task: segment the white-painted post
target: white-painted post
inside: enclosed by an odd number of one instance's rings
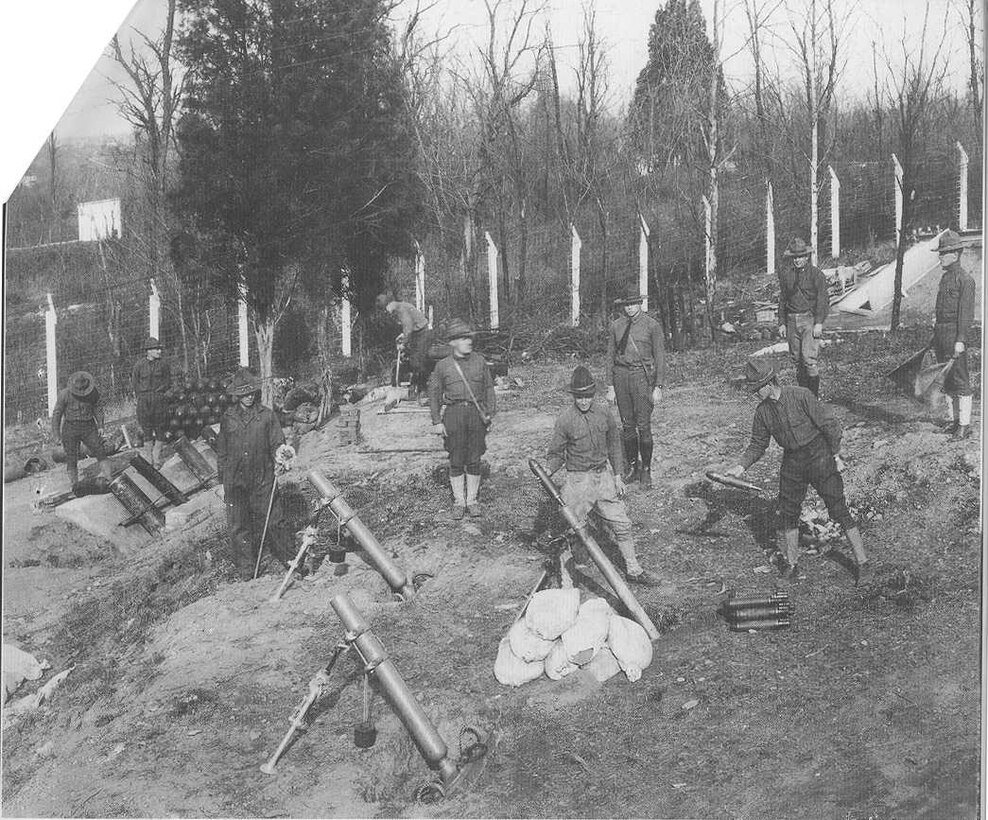
[[[831,230],[831,255],[835,260],[839,257],[841,249],[840,238],[840,182],[832,166],[828,166],[830,178],[830,208]]]
[[[958,178],[959,185],[958,204],[958,227],[960,231],[966,231],[968,227],[968,174],[969,160],[968,155],[959,140],[956,144],[959,159]]]
[[[349,275],[345,272],[341,279],[341,288],[342,292],[341,305],[341,320],[340,324],[341,334],[341,351],[343,356],[348,358],[352,356],[352,307],[351,302],[348,296],[349,288]]]
[[[425,265],[424,256],[419,243],[415,240],[415,247],[416,251],[415,260],[415,303],[417,309],[424,312],[425,308]]]
[[[248,314],[248,308],[243,284],[241,284],[241,289],[238,301],[238,319],[239,341],[239,362],[241,367],[249,367],[249,337]]]
[[[45,322],[47,390],[48,398],[48,409],[49,417],[53,414],[58,395],[57,358],[56,330],[57,316],[51,294],[47,293],[47,308],[44,312]]]
[[[581,309],[580,290],[580,263],[582,242],[575,225],[571,223],[571,323],[573,327],[578,327]]]
[[[484,232],[487,245],[488,268],[489,278],[489,306],[490,330],[497,330],[499,326],[498,297],[498,250],[488,230]]]
[[[819,186],[816,163],[817,143],[817,129],[814,125],[812,130],[813,150],[813,158],[810,162],[810,245],[811,250],[810,259],[810,264],[814,266],[818,264],[819,218],[818,210]]]
[[[160,305],[161,307],[160,293],[153,278],[150,281],[151,294],[149,298],[149,335],[160,340]]]
[[[430,330],[434,328],[434,313],[433,306],[429,304],[427,313],[428,317],[428,326]]]
[[[903,170],[901,165],[894,152],[891,156],[893,163],[894,172],[895,206],[895,223],[896,245],[898,247],[901,237],[903,214]]]
[[[767,272],[774,275],[776,268],[776,239],[774,215],[774,199],[772,182],[767,182],[766,201],[766,260]]]
[[[641,213],[639,213],[639,225],[640,229],[639,242],[639,292],[643,297],[642,306],[642,310],[648,312],[648,238],[650,234],[650,230]]]
[[[712,209],[709,201],[706,196],[702,196],[702,201],[704,212],[704,239],[705,261],[705,281],[709,282],[714,266],[712,236]]]

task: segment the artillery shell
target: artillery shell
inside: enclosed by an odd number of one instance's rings
[[[757,630],[766,629],[775,629],[789,627],[791,624],[790,619],[785,617],[779,617],[742,621],[729,624],[729,630],[737,632],[741,632],[753,629]]]
[[[785,606],[772,605],[770,606],[748,607],[736,609],[728,609],[723,614],[727,619],[732,621],[751,620],[765,618],[790,617],[792,613],[791,607]]]
[[[729,608],[738,608],[750,606],[758,606],[769,605],[789,600],[789,593],[785,590],[781,590],[774,592],[756,596],[740,597],[732,597],[724,601],[724,605]]]

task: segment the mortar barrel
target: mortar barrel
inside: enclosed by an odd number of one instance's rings
[[[376,678],[383,693],[413,739],[422,756],[431,767],[440,769],[444,779],[455,773],[455,764],[447,759],[448,748],[421,705],[408,688],[380,640],[374,635],[364,617],[344,593],[333,597],[330,602],[348,634],[355,635],[353,643],[364,662],[369,673]]]
[[[150,499],[126,473],[122,473],[109,484],[110,490],[131,516],[136,518],[149,533],[154,534],[164,527],[164,514],[154,506]]]
[[[308,479],[323,498],[328,499],[330,508],[361,547],[372,563],[393,590],[407,597],[414,595],[414,588],[404,570],[397,566],[372,533],[356,514],[337,488],[319,470],[311,470],[308,474]]]
[[[158,470],[151,465],[141,454],[134,454],[130,463],[136,472],[164,496],[174,505],[179,506],[187,501],[186,495],[182,492]]]

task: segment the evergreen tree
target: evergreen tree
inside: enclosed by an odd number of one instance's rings
[[[421,187],[416,178],[414,149],[403,115],[403,87],[385,18],[389,5],[382,0],[181,0],[185,23],[180,39],[181,54],[188,69],[183,116],[179,124],[180,178],[175,203],[205,240],[205,257],[228,293],[245,293],[257,336],[263,376],[270,375],[274,329],[299,283],[325,299],[345,267],[360,304],[368,304],[380,283],[389,256],[411,253],[412,232],[421,212]]]

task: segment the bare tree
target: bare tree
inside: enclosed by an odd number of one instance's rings
[[[969,93],[968,99],[973,120],[974,132],[980,148],[983,140],[983,130],[982,91],[984,83],[983,35],[983,3],[979,3],[975,0],[959,0],[960,12],[964,27],[969,56],[969,77],[968,81]]]
[[[898,148],[897,155],[903,170],[902,181],[902,222],[896,254],[893,303],[890,330],[899,330],[902,295],[903,262],[908,240],[908,226],[912,218],[915,180],[921,160],[919,138],[924,128],[928,126],[935,103],[941,95],[948,65],[944,50],[946,39],[946,23],[936,42],[930,42],[929,20],[930,4],[927,0],[919,43],[909,42],[904,33],[900,40],[901,62],[886,54],[885,61],[889,79],[888,99],[893,111]]]
[[[768,32],[771,21],[776,11],[782,6],[783,0],[744,0],[744,9],[748,24],[748,47],[751,54],[754,68],[753,87],[753,95],[757,128],[761,149],[760,153],[766,176],[771,179],[772,173],[773,157],[771,148],[774,142],[771,123],[766,100],[766,71],[765,58],[762,51],[763,35]]]
[[[187,373],[190,367],[190,354],[182,283],[169,257],[168,248],[170,219],[167,200],[174,143],[173,133],[184,83],[173,59],[177,0],[167,0],[164,27],[156,39],[137,31],[141,47],[132,44],[125,55],[118,36],[114,35],[110,48],[111,57],[126,71],[128,82],[114,83],[122,98],[117,107],[121,116],[134,127],[137,139],[138,177],[145,199],[142,230],[138,236],[149,274],[174,301],[165,300],[164,307],[176,317],[181,335],[183,363]]]

